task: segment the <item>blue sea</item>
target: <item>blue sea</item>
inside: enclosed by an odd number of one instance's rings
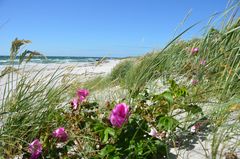
[[[36,57],[32,58],[30,62],[28,63],[35,63],[46,64],[55,63],[59,64],[66,63],[73,63],[91,62],[95,62],[102,59],[102,57],[80,57],[62,56],[46,56],[46,58],[42,57]],[[1,56],[0,54],[0,65],[6,65],[10,64],[10,57],[8,56]],[[19,60],[18,57],[14,60],[14,64],[16,64],[17,65]],[[114,59],[116,59],[118,58],[108,57],[104,58],[108,60]]]

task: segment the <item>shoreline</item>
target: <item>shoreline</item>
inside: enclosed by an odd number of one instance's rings
[[[64,63],[58,64],[54,63],[42,64],[35,64],[31,63],[23,64],[18,69],[17,73],[13,73],[13,79],[14,83],[17,83],[17,80],[21,79],[21,77],[27,76],[27,79],[32,79],[35,75],[39,73],[38,79],[39,78],[49,78],[56,72],[60,73],[62,76],[67,75],[73,78],[76,78],[80,80],[80,82],[83,82],[94,77],[101,76],[105,75],[111,72],[112,68],[113,68],[122,60],[111,59],[113,60],[107,60],[100,63],[98,61],[94,62],[80,62]],[[0,102],[3,98],[4,87],[9,80],[8,79],[8,75],[4,75],[6,76],[0,77]],[[8,66],[6,65],[0,65],[0,74],[2,74],[2,71]],[[15,85],[14,84],[13,89],[17,86]],[[13,68],[18,68],[18,65],[15,67]]]

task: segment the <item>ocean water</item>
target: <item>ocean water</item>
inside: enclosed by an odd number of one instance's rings
[[[38,64],[36,63],[42,64],[46,64],[55,63],[59,64],[66,63],[73,63],[92,62],[96,62],[98,60],[102,59],[102,57],[80,57],[62,56],[47,56],[46,58],[42,57],[33,57],[29,63],[33,63]],[[0,65],[6,65],[10,64],[10,57],[8,56],[1,56],[0,54]],[[15,64],[17,65],[19,62],[18,56],[14,61],[14,65]],[[116,59],[118,58],[107,57],[106,59],[108,60],[112,59]]]

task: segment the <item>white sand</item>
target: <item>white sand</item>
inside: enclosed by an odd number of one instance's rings
[[[103,75],[105,75],[111,72],[112,68],[117,65],[120,61],[121,60],[108,60],[99,64],[96,62],[85,62],[73,63],[53,64],[36,64],[30,63],[23,65],[19,68],[18,74],[14,73],[13,80],[15,81],[21,77],[23,75],[27,75],[29,79],[33,78],[36,74],[40,72],[40,76],[39,74],[38,77],[41,77],[46,79],[51,77],[56,71],[62,75],[66,75],[72,77],[72,78],[76,78],[80,80],[80,82],[83,82],[92,78],[96,76]],[[5,86],[7,81],[9,81],[7,75],[3,76],[5,77],[0,78],[0,102],[3,97],[4,87]],[[1,66],[0,64],[0,74],[7,66]]]

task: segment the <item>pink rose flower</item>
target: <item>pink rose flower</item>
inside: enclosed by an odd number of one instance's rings
[[[60,142],[64,142],[67,141],[68,137],[68,135],[63,127],[61,127],[59,128],[55,130],[54,129],[52,136],[53,134],[53,137],[57,138]]]
[[[78,107],[79,103],[79,99],[76,97],[74,98],[73,98],[71,102],[70,102],[73,108],[73,110],[76,110]]]
[[[191,50],[191,54],[194,55],[198,53],[199,49],[197,48],[192,48]]]
[[[31,154],[31,155],[30,159],[36,159],[41,155],[42,151],[42,146],[39,140],[37,139],[36,139],[30,144],[29,145],[28,149]]]
[[[78,89],[77,91],[77,95],[79,99],[81,102],[89,95],[89,91],[85,89]]]
[[[118,103],[112,111],[110,117],[110,121],[112,125],[121,128],[124,123],[125,122],[126,122],[129,115],[129,107],[124,103],[120,103],[119,105]]]

